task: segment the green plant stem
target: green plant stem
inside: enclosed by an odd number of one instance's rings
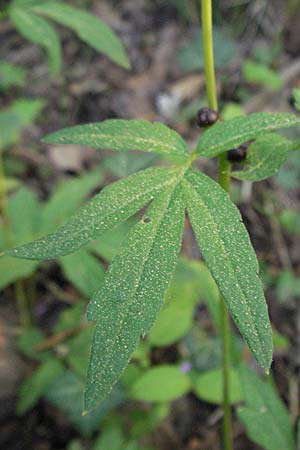
[[[18,306],[19,316],[20,314],[20,321],[23,328],[27,327],[31,325],[31,318],[30,311],[28,305],[24,287],[23,280],[17,280],[15,284],[15,294]]]
[[[6,194],[6,190],[4,176],[4,175],[3,152],[0,148],[0,210],[5,228],[9,226],[8,209],[8,203]]]
[[[233,450],[231,423],[230,392],[230,325],[228,312],[224,300],[221,295],[220,305],[222,329],[223,355],[223,408],[224,412],[223,427],[223,436],[224,450]],[[213,39],[212,0],[201,0],[202,26],[204,53],[206,86],[208,102],[208,106],[217,112],[218,108],[214,60]],[[230,164],[227,158],[227,154],[224,153],[219,156],[219,183],[223,189],[230,193]]]

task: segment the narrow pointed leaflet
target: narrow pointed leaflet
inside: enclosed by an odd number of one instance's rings
[[[159,122],[153,122],[137,119],[128,120],[110,119],[102,122],[76,126],[62,130],[49,135],[43,141],[47,143],[66,144],[78,144],[99,149],[107,149],[121,151],[140,150],[140,151],[157,153],[180,157],[184,160],[189,159],[189,153],[187,145],[178,133]]]
[[[173,183],[178,175],[178,168],[170,167],[161,167],[157,168],[151,168],[141,172],[134,174],[126,179],[113,183],[105,188],[72,216],[70,220],[60,227],[53,233],[46,236],[38,240],[7,251],[8,255],[21,258],[32,259],[50,259],[69,254],[77,250],[96,237],[101,236],[105,231],[113,228],[127,219],[141,209],[157,195],[157,193]]]
[[[221,292],[232,315],[241,333],[244,337],[257,361],[265,370],[269,369],[272,358],[272,336],[268,313],[261,282],[258,275],[258,263],[246,229],[242,222],[241,216],[238,210],[230,200],[228,194],[216,183],[204,174],[190,169],[182,182],[189,216],[204,259]]]
[[[224,122],[219,122],[204,132],[200,140],[196,149],[196,154],[207,157],[213,157],[238,146],[245,142],[270,132],[299,125],[300,125],[300,119],[293,114],[283,113],[273,113],[261,112],[245,116],[240,116]]]
[[[167,287],[174,272],[181,244],[184,222],[184,206],[181,189],[177,186],[177,182],[173,182],[173,186],[169,187],[154,200],[143,218],[132,230],[123,245],[120,255],[116,257],[107,274],[103,283],[91,302],[88,311],[88,319],[97,321],[93,342],[92,351],[85,395],[85,405],[87,410],[91,409],[108,394],[128,363],[141,335],[146,334],[154,322],[162,304]]]

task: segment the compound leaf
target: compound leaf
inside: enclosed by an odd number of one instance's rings
[[[264,369],[269,370],[272,358],[272,336],[268,313],[261,282],[258,275],[259,270],[257,260],[246,229],[242,222],[241,216],[238,210],[230,200],[228,194],[220,188],[218,184],[204,174],[190,169],[186,174],[183,184],[189,216],[204,259],[221,292],[236,323],[258,362]]]
[[[61,24],[70,28],[86,43],[96,50],[102,52],[119,65],[127,69],[130,68],[130,64],[122,43],[112,29],[104,22],[99,18],[87,12],[61,2],[52,1],[50,2],[42,2],[33,8],[35,12],[46,16]]]
[[[61,48],[58,36],[52,25],[43,18],[34,14],[31,10],[19,7],[12,7],[10,10],[10,15],[11,19],[20,33],[27,39],[32,42],[43,47],[46,50],[52,75],[58,74],[61,66]]]
[[[158,122],[153,123],[148,121],[137,119],[127,120],[115,119],[111,119],[102,122],[76,126],[62,130],[49,135],[43,141],[47,143],[62,144],[77,144],[100,149],[107,149],[121,151],[139,150],[142,151],[173,155],[188,158],[189,154],[187,146],[181,136],[163,124]]]
[[[106,231],[113,228],[133,215],[154,198],[157,193],[164,188],[173,183],[178,174],[178,168],[159,167],[161,168],[153,168],[134,174],[126,179],[119,181],[108,186],[75,213],[65,224],[60,227],[53,233],[33,242],[5,252],[11,256],[28,259],[50,259],[69,254],[80,248],[94,238],[101,235]]]
[[[184,205],[180,190],[175,179],[172,185],[157,197],[151,205],[143,219],[138,222],[125,241],[119,256],[115,258],[100,289],[94,296],[88,308],[88,320],[97,320],[93,343],[92,352],[85,395],[85,405],[87,410],[92,409],[96,403],[106,397],[128,363],[141,335],[146,334],[155,321],[163,301],[165,293],[176,266],[177,258],[180,250],[184,221]]]
[[[263,112],[259,113],[255,113],[247,116],[239,116],[224,122],[219,122],[204,132],[199,142],[196,150],[196,154],[208,157],[213,157],[238,146],[246,141],[256,138],[266,133],[295,126],[300,124],[300,119],[293,114],[283,113],[274,113]]]
[[[291,151],[295,150],[295,146],[299,146],[299,143],[296,144],[280,135],[274,134],[267,134],[267,135],[259,137],[255,142],[250,145],[247,152],[247,166],[245,169],[238,171],[233,171],[231,175],[235,178],[242,180],[257,181],[263,180],[276,174],[276,173],[288,157]]]
[[[238,413],[239,417],[247,429],[247,433],[252,440],[267,450],[293,450],[294,446],[293,431],[290,419],[283,403],[274,389],[269,383],[262,381],[260,377],[246,367],[241,367],[242,383],[246,405],[238,409]]]

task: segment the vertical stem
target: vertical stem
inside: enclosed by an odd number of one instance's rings
[[[233,450],[231,423],[230,392],[230,328],[229,317],[224,299],[221,297],[220,305],[222,328],[223,356],[223,408],[224,412],[223,427],[223,436],[224,450]],[[214,60],[213,39],[212,0],[201,0],[202,26],[204,53],[206,86],[208,102],[209,107],[217,111],[218,108]],[[219,157],[219,167],[218,171],[219,179],[219,183],[224,190],[230,193],[230,165],[226,153],[222,153]]]

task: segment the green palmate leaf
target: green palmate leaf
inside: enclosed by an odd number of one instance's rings
[[[223,376],[222,369],[214,369],[200,374],[195,376],[193,380],[194,391],[199,398],[210,403],[217,404],[223,404]],[[239,402],[243,399],[239,374],[236,369],[230,368],[230,400],[231,404]]]
[[[173,183],[178,174],[178,168],[159,167],[161,168],[151,168],[133,175],[110,185],[105,188],[83,207],[79,209],[67,223],[61,227],[54,233],[38,240],[7,252],[11,256],[30,259],[49,259],[69,254],[80,248],[91,240],[103,234],[129,218],[154,198],[157,193]]]
[[[247,429],[247,433],[252,440],[267,450],[294,450],[294,442],[292,425],[286,409],[278,395],[271,385],[261,380],[259,376],[245,367],[241,368],[242,380],[242,387],[244,391],[244,397],[246,402],[245,406],[238,409],[238,413],[239,417]]]
[[[15,25],[18,30],[24,37],[32,42],[41,46],[46,50],[48,57],[52,75],[54,75],[60,70],[61,64],[61,49],[58,36],[53,26],[44,19],[36,15],[32,11],[19,7],[12,7],[10,10],[10,16]]]
[[[216,282],[236,323],[258,362],[264,369],[269,370],[272,358],[272,334],[265,300],[261,282],[258,276],[259,269],[257,260],[247,232],[242,222],[241,216],[238,210],[230,200],[228,194],[223,191],[218,184],[200,172],[189,170],[183,182],[183,187],[190,219],[204,259]]]
[[[184,206],[180,190],[176,185],[179,181],[175,180],[173,185],[160,194],[151,205],[145,216],[132,230],[124,243],[122,250],[119,256],[115,258],[102,285],[91,301],[88,311],[88,320],[97,320],[85,395],[86,410],[90,410],[94,405],[108,394],[126,366],[141,336],[147,333],[154,322],[162,304],[165,293],[176,266],[177,259],[181,243],[184,220]]]
[[[178,368],[173,366],[163,365],[149,370],[136,381],[131,388],[129,394],[131,398],[138,400],[152,402],[166,402],[171,401],[185,394],[189,391],[191,386],[189,377]]]
[[[118,37],[108,25],[99,18],[83,10],[78,9],[63,2],[51,1],[45,1],[32,8],[36,13],[44,15],[67,27],[71,28],[82,40],[96,50],[101,52],[108,56],[109,58],[121,66],[128,69],[130,64],[122,43]]]
[[[62,265],[63,271],[67,279],[85,296],[90,297],[95,291],[103,280],[105,272],[99,260],[98,260],[83,249],[78,252],[64,257],[60,259],[60,264]]]
[[[181,136],[161,123],[157,122],[152,123],[148,121],[137,119],[128,120],[113,119],[102,122],[76,126],[55,132],[44,139],[45,143],[66,144],[78,144],[99,149],[107,149],[121,151],[137,150],[179,156],[187,159],[189,155],[187,146]]]
[[[247,165],[244,170],[235,171],[230,174],[234,177],[241,180],[258,181],[263,180],[276,174],[276,173],[289,156],[290,152],[296,149],[300,144],[291,141],[282,136],[275,134],[269,134],[258,138],[253,144],[251,144],[247,152]]]
[[[266,133],[295,126],[300,124],[300,119],[295,116],[296,115],[285,113],[270,113],[262,112],[260,113],[256,113],[246,116],[240,116],[224,122],[219,122],[206,131],[204,133],[199,142],[196,150],[196,154],[201,156],[212,157],[216,156],[225,151],[229,150],[238,146],[244,142],[258,137]]]

